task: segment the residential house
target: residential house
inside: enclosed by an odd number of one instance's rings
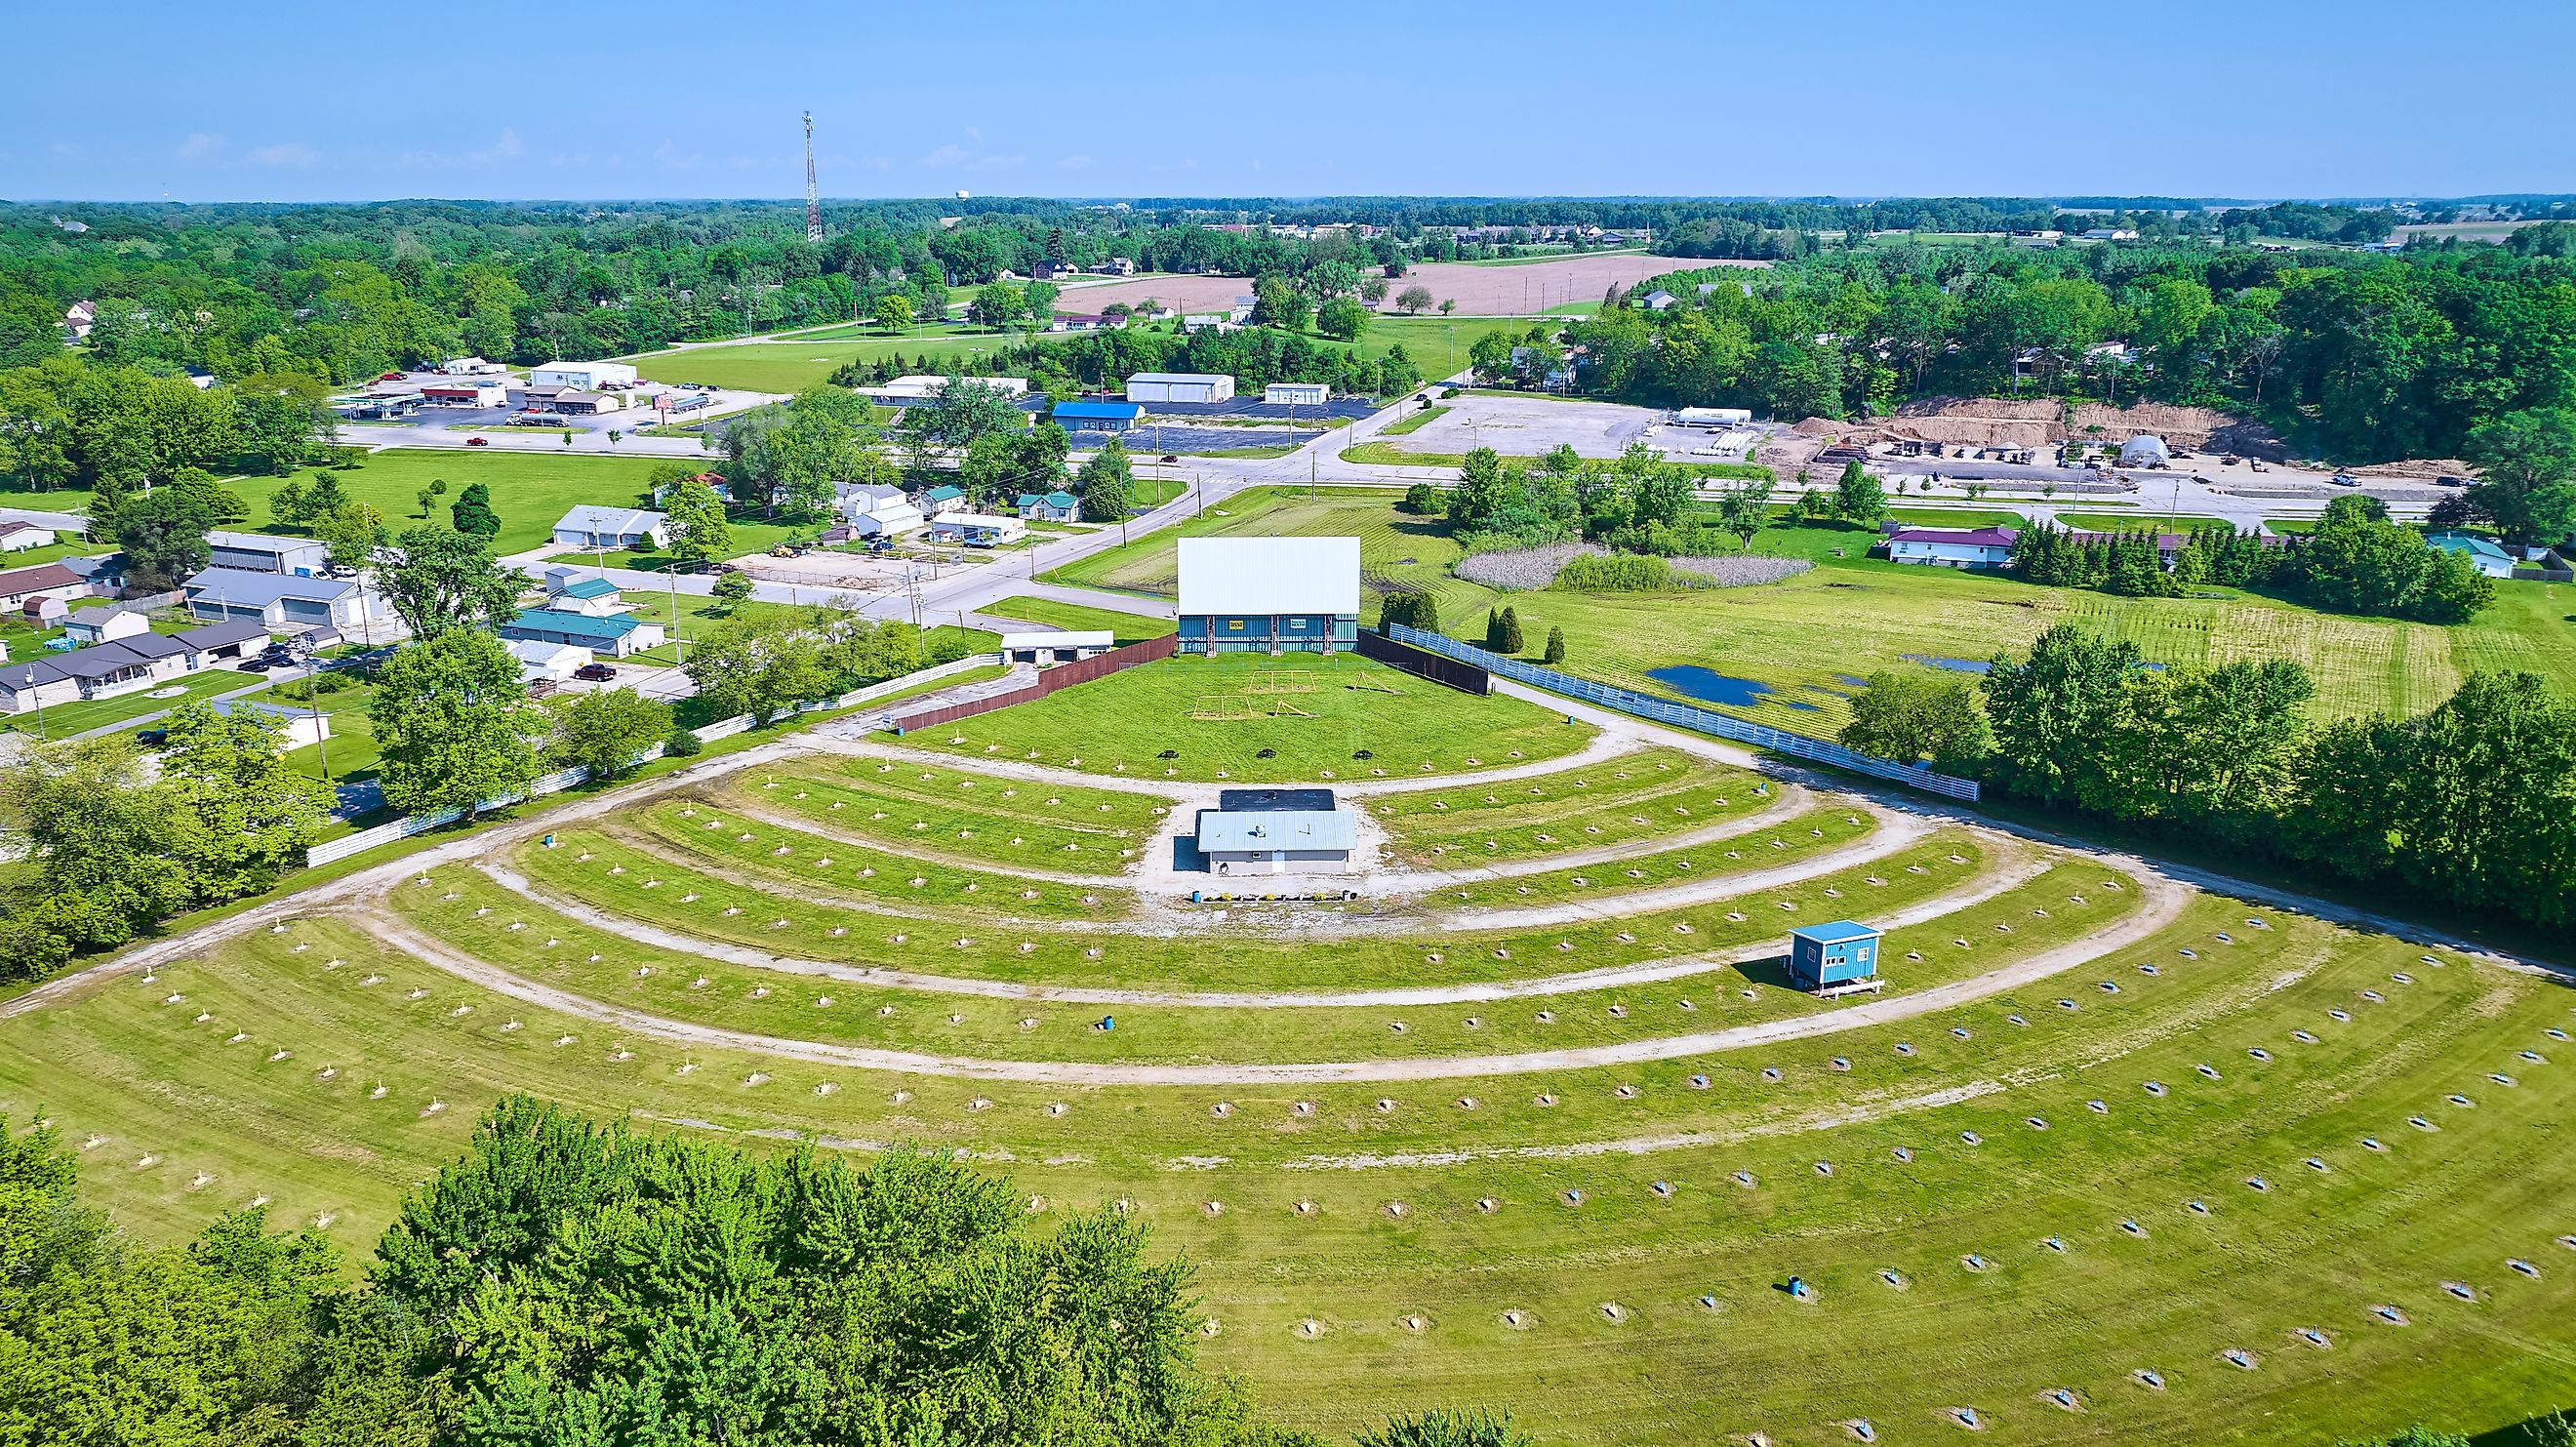
[[[274,720],[278,723],[281,746],[287,752],[309,747],[334,736],[329,714],[314,708],[303,708],[246,699],[220,700],[211,702],[212,710],[220,716],[230,716],[239,711]]]
[[[2430,534],[2426,540],[2430,547],[2462,554],[2479,573],[2491,578],[2511,578],[2515,565],[2512,555],[2490,538],[2458,531]]]
[[[211,623],[251,619],[274,631],[299,631],[328,627],[344,635],[363,636],[370,641],[395,626],[389,607],[359,580],[273,574],[230,568],[208,568],[185,581],[181,590],[184,603],[194,615]]]
[[[1961,568],[2000,568],[2007,563],[2019,530],[2006,527],[1987,527],[1971,529],[1919,528],[1900,528],[1887,539],[1888,555],[1893,562]]]
[[[592,651],[586,644],[548,642],[527,638],[508,641],[504,647],[520,665],[520,680],[523,685],[545,682],[559,683],[570,680],[578,669],[592,661]]]
[[[1079,499],[1068,492],[1057,490],[1043,494],[1020,493],[1016,500],[1017,511],[1024,521],[1073,522],[1079,518]]]
[[[255,620],[240,619],[184,630],[169,636],[192,653],[191,667],[201,668],[223,660],[247,657],[256,647],[265,648],[269,638],[268,630]]]
[[[966,510],[968,503],[962,488],[952,484],[944,484],[925,490],[916,500],[915,505],[926,517],[933,518],[949,513]]]
[[[729,481],[723,474],[714,472],[703,472],[688,480],[705,484],[713,491],[719,500],[729,505],[735,500],[730,490]],[[651,501],[658,507],[665,502],[667,494],[674,484],[664,483],[656,486],[651,492]]]
[[[90,584],[63,563],[55,562],[0,572],[0,609],[18,609],[31,599],[45,597],[64,599],[90,595]]]
[[[893,537],[920,527],[924,521],[921,511],[900,488],[885,484],[836,483],[836,507],[860,537]]]
[[[1677,298],[1668,290],[1659,288],[1645,295],[1641,303],[1646,309],[1661,311],[1673,305]]]
[[[1113,257],[1094,265],[1087,269],[1095,274],[1125,277],[1135,275],[1136,265],[1132,259],[1123,257]]]
[[[28,522],[16,520],[0,520],[0,553],[24,551],[51,545],[57,538],[51,529]]]
[[[525,610],[497,631],[503,641],[581,646],[596,655],[621,659],[662,645],[666,635],[661,625],[629,614],[598,616],[548,609]]]
[[[67,617],[62,624],[66,638],[80,646],[90,646],[151,632],[149,621],[141,612],[117,607],[101,607],[83,610]]]
[[[576,613],[594,617],[615,616],[629,611],[618,585],[597,571],[557,565],[546,569],[545,580],[548,596],[545,606],[550,611]]]
[[[0,667],[0,712],[23,713],[41,706],[121,696],[153,687],[161,680],[197,668],[197,653],[175,639],[147,632],[42,659]]]
[[[318,576],[328,570],[328,547],[317,540],[219,529],[206,534],[210,549],[210,566],[293,576]]]
[[[553,528],[553,542],[567,547],[619,551],[667,546],[667,515],[657,511],[601,505],[578,505],[569,510]]]

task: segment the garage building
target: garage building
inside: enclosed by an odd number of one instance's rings
[[[1360,594],[1360,541],[1355,537],[1198,537],[1178,540],[1180,653],[1256,652],[1333,652],[1356,648]]]
[[[1337,872],[1348,870],[1357,840],[1356,820],[1350,810],[1337,808],[1330,789],[1228,789],[1220,792],[1217,808],[1198,811],[1195,843],[1205,869],[1219,875]]]
[[[1272,382],[1264,390],[1264,401],[1268,403],[1304,406],[1322,406],[1330,401],[1330,385],[1322,382]]]
[[[1143,404],[1156,402],[1209,403],[1230,400],[1235,396],[1235,380],[1231,375],[1145,372],[1131,375],[1126,381],[1125,394],[1130,402]]]
[[[530,369],[528,380],[531,386],[551,386],[579,392],[594,392],[606,387],[634,385],[638,375],[635,366],[613,362],[576,362],[554,361]]]

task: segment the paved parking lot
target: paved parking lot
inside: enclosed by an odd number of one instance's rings
[[[1167,425],[1140,425],[1120,438],[1130,452],[1140,456],[1200,454],[1241,449],[1298,446],[1316,435],[1313,431],[1279,428]],[[1069,435],[1074,451],[1097,450],[1104,447],[1112,434],[1100,432],[1076,432]]]

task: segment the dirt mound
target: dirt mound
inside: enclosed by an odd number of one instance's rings
[[[2069,435],[2088,440],[2119,442],[2137,434],[2154,434],[2178,450],[2225,452],[2277,460],[2286,456],[2285,444],[2263,424],[2215,409],[2143,403],[2121,409],[2097,403],[2077,407],[2069,421]]]
[[[2385,463],[2372,464],[2358,470],[2371,477],[2387,477],[2429,481],[2445,476],[2469,477],[2473,475],[2472,465],[2461,459],[2410,459]]]
[[[2063,421],[2063,405],[2054,398],[2019,399],[1940,397],[1916,398],[1899,406],[1893,416],[1903,419],[1966,417],[2004,421],[2026,421],[2056,423]]]
[[[1950,445],[2039,448],[2051,445],[2064,437],[2063,429],[2053,422],[2017,419],[1995,419],[1953,415],[1891,421],[1888,431],[1918,441]]]
[[[1796,424],[1793,430],[1802,435],[1813,437],[1831,437],[1840,435],[1846,428],[1847,424],[1836,420],[1819,417],[1809,417]]]

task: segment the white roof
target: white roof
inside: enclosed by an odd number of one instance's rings
[[[1140,382],[1171,384],[1211,384],[1231,381],[1231,374],[1212,374],[1141,372],[1129,376],[1127,380],[1130,385]]]
[[[1355,537],[1184,537],[1178,543],[1180,615],[1238,615],[1357,614],[1360,610],[1360,540]]]
[[[506,650],[524,665],[543,667],[558,665],[569,656],[576,656],[580,662],[588,662],[592,650],[580,644],[549,642],[531,639],[516,639],[505,643]]]
[[[668,520],[662,512],[601,505],[578,505],[568,510],[555,526],[557,530],[569,529],[592,534],[620,535],[641,534],[663,527]]]
[[[1356,846],[1356,824],[1349,811],[1230,811],[1210,809],[1198,812],[1196,843],[1201,853],[1318,850],[1350,850]]]
[[[999,649],[1005,651],[1040,648],[1111,648],[1116,638],[1111,630],[1087,631],[1007,632],[1000,635]]]
[[[1019,518],[967,512],[951,512],[937,519],[938,526],[952,529],[974,527],[1006,529],[1013,527],[1025,527]]]
[[[305,549],[320,549],[326,546],[316,539],[217,529],[208,531],[205,538],[211,547],[231,550],[287,553]]]

